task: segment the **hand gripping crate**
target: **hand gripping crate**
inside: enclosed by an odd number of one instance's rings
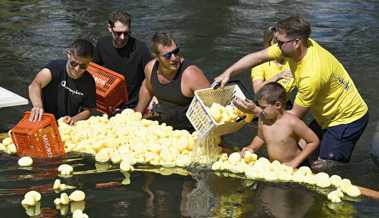
[[[11,131],[11,137],[14,144],[16,145],[17,153],[20,156],[29,156],[35,158],[50,158],[60,156],[64,154],[64,146],[61,139],[55,118],[53,114],[43,113],[41,121],[35,122],[29,121],[30,112],[25,112],[24,116],[21,120]]]
[[[214,103],[218,103],[223,106],[225,106],[231,103],[234,97],[239,97],[243,99],[245,98],[245,96],[237,84],[231,84],[218,89],[209,88],[195,91],[195,95],[186,113],[187,117],[198,133],[198,138],[204,139],[208,136],[212,135],[219,136],[235,132],[241,128],[247,123],[243,120],[237,122],[217,123],[209,113],[207,109]]]
[[[97,110],[106,114],[111,115],[117,107],[121,106],[124,103],[128,101],[128,93],[126,85],[124,76],[109,69],[101,66],[92,62],[88,66],[87,70],[93,77],[95,81],[96,85],[96,100]]]

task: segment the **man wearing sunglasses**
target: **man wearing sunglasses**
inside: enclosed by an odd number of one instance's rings
[[[223,85],[228,81],[230,77],[244,70],[263,62],[284,57],[288,58],[291,71],[293,72],[294,82],[298,90],[293,107],[290,112],[302,119],[310,110],[315,120],[309,125],[319,136],[321,140],[318,160],[313,163],[313,169],[322,170],[334,165],[339,162],[348,162],[356,143],[362,134],[368,122],[368,106],[360,95],[353,81],[343,66],[332,54],[322,47],[314,40],[310,38],[311,28],[310,24],[300,17],[296,16],[292,16],[278,22],[275,29],[275,35],[277,43],[263,50],[256,52],[247,55],[225,70],[222,74],[215,78],[215,82]],[[259,113],[259,108],[253,102],[239,99],[236,104],[245,109],[252,112]]]
[[[115,11],[110,15],[107,28],[110,34],[110,35],[99,39],[97,43],[95,51],[94,62],[121,74],[125,76],[128,93],[128,102],[122,107],[133,108],[137,105],[139,89],[144,79],[144,69],[147,63],[153,58],[146,44],[139,40],[131,36],[131,17],[127,12]]]
[[[145,79],[141,87],[138,104],[135,111],[142,112],[145,110],[153,96],[156,96],[159,102],[158,120],[174,127],[174,129],[185,129],[193,132],[193,128],[185,114],[192,100],[195,90],[207,88],[210,86],[209,82],[201,70],[196,66],[192,64],[179,55],[180,53],[180,49],[177,45],[172,37],[168,33],[162,32],[154,33],[152,40],[152,46],[154,57],[156,58],[149,62],[145,69]]]
[[[43,112],[51,113],[55,115],[56,119],[63,117],[63,121],[71,125],[80,120],[88,119],[91,116],[92,110],[96,108],[96,88],[94,78],[85,70],[92,59],[94,50],[93,46],[89,41],[82,39],[78,39],[72,43],[70,47],[67,51],[67,60],[55,60],[51,61],[39,71],[29,86],[29,96],[33,106],[30,117],[30,121],[37,121],[41,120]]]

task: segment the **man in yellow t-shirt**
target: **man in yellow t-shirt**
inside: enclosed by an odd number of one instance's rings
[[[314,168],[322,169],[328,166],[332,161],[349,162],[353,150],[356,143],[362,134],[368,122],[368,107],[360,95],[352,80],[340,62],[329,52],[313,40],[309,38],[311,31],[310,25],[302,18],[297,16],[293,16],[277,22],[275,36],[278,43],[263,50],[249,54],[242,58],[227,69],[222,74],[215,78],[215,83],[221,83],[222,87],[228,81],[230,77],[243,70],[249,68],[265,61],[285,57],[289,59],[289,64],[290,68],[293,73],[295,85],[298,89],[293,108],[289,111],[302,119],[307,112],[311,111],[315,119],[310,125],[318,134],[321,140],[319,155],[319,160],[314,163]],[[261,110],[252,101],[239,99],[236,103],[240,108],[253,113],[259,114]]]

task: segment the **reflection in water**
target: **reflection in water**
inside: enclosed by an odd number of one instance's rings
[[[179,177],[175,175],[170,176],[172,181],[163,183],[163,179],[167,179],[160,175],[149,173],[144,173],[143,175],[145,179],[143,184],[142,189],[146,194],[146,200],[145,204],[146,210],[142,213],[147,217],[171,217],[173,213],[179,209],[180,217],[189,217],[189,195],[193,189],[196,182],[190,178],[186,177]],[[173,207],[173,205],[177,205],[177,208]]]
[[[314,203],[314,198],[310,192],[305,190],[302,188],[294,188],[290,189],[281,187],[277,187],[265,185],[262,184],[258,191],[263,207],[271,214],[275,217],[280,218],[299,218],[304,217],[308,211]]]
[[[196,181],[196,187],[189,193],[187,197],[188,203],[188,213],[190,217],[209,217],[211,210],[214,205],[214,193],[212,193],[209,186],[211,185],[209,182],[210,176],[211,175],[204,172],[198,172],[193,174],[193,176]]]
[[[146,174],[146,180],[144,185],[143,186],[143,191],[145,191],[147,195],[146,204],[146,211],[145,211],[147,215],[153,217],[154,215],[154,197],[155,197],[153,192],[150,189],[150,185],[153,183],[154,179],[154,175],[152,174]]]
[[[85,206],[86,204],[84,200],[82,201],[71,201],[70,204],[70,211],[72,214],[77,210],[85,211],[83,210],[85,210]]]
[[[190,199],[190,195],[194,189],[196,184],[195,181],[187,181],[183,183],[183,185],[181,195],[180,207],[180,211],[181,217],[185,218],[186,217],[190,217],[190,209],[191,209],[189,205]]]
[[[111,206],[113,206],[112,211],[112,217],[129,217],[130,203],[131,202],[121,200],[117,202],[116,202]]]
[[[214,217],[250,217],[257,213],[251,208],[255,206],[254,200],[256,195],[254,187],[256,187],[256,183],[249,180],[242,180],[234,178],[214,176],[214,174],[210,179],[209,183],[212,188],[212,192],[215,193],[215,199],[216,203],[212,211]]]
[[[333,218],[349,218],[356,217],[356,212],[353,207],[351,203],[347,202],[344,202],[340,204],[336,204],[331,202],[324,202],[322,209],[322,211],[324,215],[324,217]]]
[[[58,208],[61,216],[66,216],[69,212],[69,205],[62,205]]]
[[[33,206],[24,206],[25,212],[27,215],[31,217],[40,215],[41,213],[41,207],[40,202],[38,202]]]
[[[38,217],[43,218],[57,218],[58,216],[58,211],[56,209],[50,208],[41,208],[41,215]]]
[[[173,174],[166,176],[157,174],[158,170],[152,169],[154,173],[138,171],[150,169],[138,169],[130,174],[130,185],[120,185],[125,176],[113,167],[107,170],[95,171],[95,164],[91,164],[85,159],[76,159],[70,156],[68,160],[75,159],[75,162],[71,162],[75,167],[73,178],[65,178],[63,183],[74,186],[86,193],[85,212],[92,217],[190,217],[290,217],[332,217],[336,214],[342,214],[346,217],[355,217],[357,212],[352,203],[334,204],[329,203],[324,196],[308,190],[300,185],[272,184],[230,177],[218,176],[208,171],[191,172],[192,177]],[[32,180],[26,181],[14,176],[23,171],[15,169],[11,173],[0,176],[1,179],[9,184],[0,188],[0,210],[4,212],[5,217],[23,217],[14,214],[25,214],[25,210],[19,211],[20,198],[30,188],[38,185],[49,188],[42,193],[42,206],[46,208],[54,208],[53,201],[60,194],[52,192],[51,188],[54,179],[49,177],[44,180]],[[16,168],[17,161],[15,159],[13,164],[0,165],[1,172],[7,167]],[[54,217],[54,213],[48,210],[44,211],[42,207],[41,214],[47,217]],[[55,211],[62,214],[70,213],[70,207],[64,208]],[[44,164],[40,169],[49,168],[55,169],[59,166],[52,167]],[[378,215],[379,210],[370,208],[371,213]],[[378,203],[368,201],[360,204],[365,205]],[[15,190],[21,190],[18,194],[8,195]],[[223,174],[227,176],[233,176],[230,174]],[[64,158],[61,162],[67,162]],[[180,173],[184,172],[175,170]]]

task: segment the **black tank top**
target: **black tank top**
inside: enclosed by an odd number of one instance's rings
[[[187,118],[185,114],[191,102],[193,97],[188,97],[183,95],[181,89],[181,83],[182,75],[185,69],[191,65],[193,65],[185,61],[182,62],[173,79],[169,83],[165,84],[161,84],[158,79],[158,71],[159,63],[160,62],[156,61],[153,67],[151,76],[151,80],[152,90],[154,94],[157,98],[159,102],[159,106],[158,110],[159,116],[159,121],[164,122],[168,125],[172,126],[176,129],[185,129],[192,132],[194,130],[192,126]]]

